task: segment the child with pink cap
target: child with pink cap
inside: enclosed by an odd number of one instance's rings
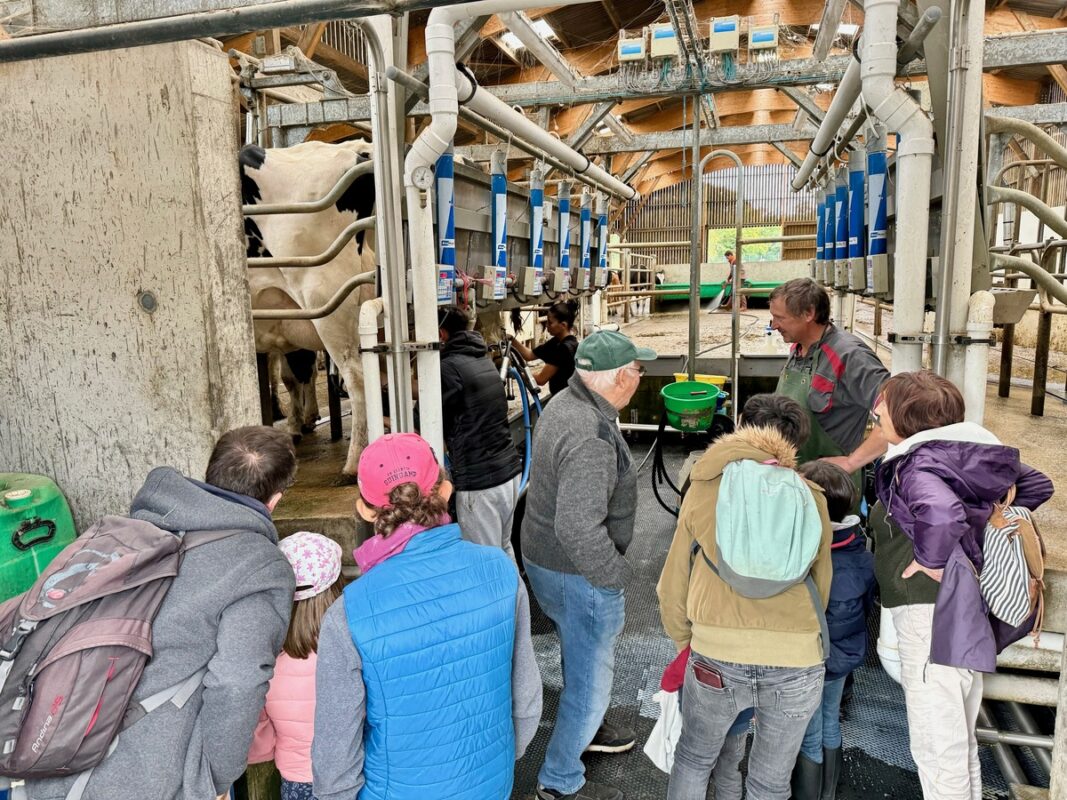
[[[419,800],[432,797],[454,800],[507,800],[511,794],[515,764],[536,732],[541,712],[541,680],[532,649],[528,597],[513,561],[499,548],[464,541],[446,513],[452,488],[428,443],[414,433],[382,436],[363,451],[358,468],[360,517],[374,525],[375,534],[354,552],[363,574],[326,613],[320,634],[314,743],[312,749],[315,796],[321,800]]]
[[[281,800],[313,800],[311,751],[314,727],[316,692],[315,679],[319,633],[323,616],[342,592],[344,580],[340,577],[342,550],[337,543],[320,534],[308,532],[297,532],[283,539],[278,546],[293,568],[296,580],[293,608],[282,654],[278,658],[249,755],[249,764],[273,760],[282,776]]]

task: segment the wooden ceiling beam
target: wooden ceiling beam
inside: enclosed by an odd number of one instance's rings
[[[316,62],[337,72],[340,79],[350,88],[354,87],[360,91],[366,91],[368,84],[368,74],[366,66],[325,44],[318,43],[314,50]],[[300,28],[293,27],[280,29],[280,37],[285,43],[298,45],[302,38],[303,32]]]
[[[304,25],[297,46],[308,58],[313,58],[316,50],[325,32],[327,25],[325,22],[318,22]]]

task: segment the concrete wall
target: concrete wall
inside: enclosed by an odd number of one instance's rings
[[[69,497],[80,529],[101,514],[127,511],[130,498],[151,468],[166,463],[199,478],[217,434],[230,427],[258,422],[257,386],[239,203],[236,108],[227,57],[205,44],[188,43],[0,65],[0,153],[0,455],[0,470],[52,475]],[[139,294],[150,291],[158,305],[151,314],[141,308]]]

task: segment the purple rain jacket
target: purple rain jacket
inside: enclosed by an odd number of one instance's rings
[[[993,673],[998,652],[1024,636],[1032,628],[1033,618],[1015,629],[990,616],[980,592],[977,576],[982,569],[985,526],[995,502],[1003,498],[1014,483],[1018,489],[1014,504],[1033,510],[1051,498],[1054,490],[1050,478],[1020,462],[1018,449],[1001,444],[993,434],[975,423],[965,422],[921,432],[891,447],[876,473],[876,492],[889,517],[913,542],[916,561],[923,566],[945,569],[938,593],[933,620],[930,659],[932,663]]]

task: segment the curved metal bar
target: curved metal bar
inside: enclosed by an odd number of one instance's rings
[[[1067,303],[1067,287],[1064,286],[1044,268],[1027,259],[1000,254],[992,253],[991,257],[996,261],[1024,273],[1031,278],[1039,289],[1063,303]],[[1067,245],[1066,240],[1063,245]]]
[[[247,259],[247,268],[304,268],[321,266],[333,260],[357,233],[375,227],[375,217],[368,217],[353,222],[344,229],[326,251],[316,256],[278,257],[255,257]]]
[[[1046,159],[1030,159],[1014,161],[1002,166],[995,175],[989,185],[992,186],[1000,186],[1003,177],[1010,169],[1026,166],[1045,165],[1057,163],[1052,159],[1044,158]]]
[[[713,150],[703,157],[693,175],[694,185],[694,228],[690,252],[690,322],[688,356],[688,371],[690,379],[694,379],[696,367],[696,355],[699,341],[700,287],[700,255],[705,245],[702,231],[703,183],[702,178],[708,163],[716,158],[727,158],[733,161],[737,171],[735,186],[735,211],[736,221],[732,292],[731,315],[731,375],[734,397],[739,397],[738,384],[739,373],[738,364],[739,338],[739,292],[741,288],[742,252],[742,235],[744,204],[743,195],[743,165],[740,158],[730,150]],[[733,405],[733,417],[735,424],[739,415],[736,401]]]
[[[359,286],[374,283],[376,275],[375,270],[354,275],[341,285],[330,300],[324,305],[311,309],[253,309],[252,316],[254,320],[310,320],[322,318],[330,314],[337,309],[344,300]]]
[[[242,205],[242,213],[247,216],[271,215],[289,213],[310,213],[323,210],[334,204],[356,179],[363,175],[373,172],[373,161],[367,160],[356,164],[343,174],[328,194],[318,200],[301,202],[258,205]]]
[[[1067,170],[1067,148],[1057,142],[1047,133],[1036,125],[1022,120],[998,116],[988,116],[985,120],[988,133],[1007,133],[1016,134],[1027,138],[1063,168]]]
[[[1033,195],[1023,191],[999,186],[991,186],[986,190],[991,203],[1006,202],[1025,207],[1050,228],[1063,237],[1067,237],[1067,222],[1062,218],[1051,208]]]

